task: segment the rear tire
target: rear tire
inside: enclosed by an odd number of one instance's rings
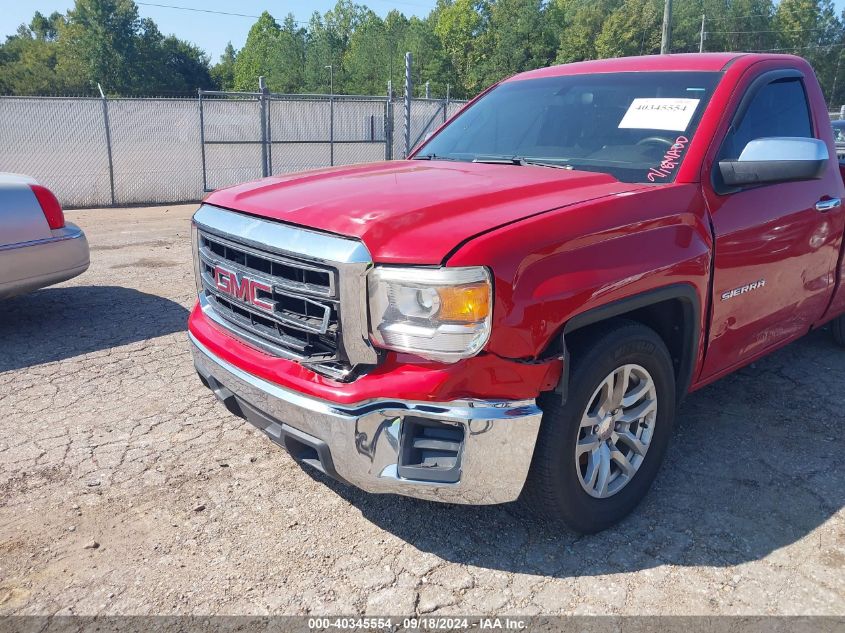
[[[637,322],[617,319],[598,326],[578,338],[571,348],[570,380],[566,403],[555,393],[544,394],[538,401],[544,413],[535,451],[522,499],[534,515],[567,526],[578,533],[594,533],[610,527],[631,512],[646,494],[657,473],[669,442],[676,409],[675,378],[671,357],[663,341],[656,332]]]

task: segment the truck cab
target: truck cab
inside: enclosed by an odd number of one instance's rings
[[[479,95],[405,160],[339,167],[264,179],[213,192],[194,215],[193,238],[198,300],[188,326],[199,379],[234,413],[250,421],[303,463],[365,490],[454,503],[487,504],[523,501],[539,516],[587,533],[604,529],[628,514],[648,491],[666,451],[682,397],[827,323],[843,344],[843,185],[824,99],[811,67],[801,58],[785,55],[718,53],[624,58],[543,68],[506,79]]]

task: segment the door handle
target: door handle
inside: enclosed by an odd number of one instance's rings
[[[840,207],[842,203],[840,198],[826,198],[818,201],[815,205],[816,210],[820,212],[827,212],[833,209]]]

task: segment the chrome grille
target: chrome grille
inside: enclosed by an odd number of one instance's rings
[[[302,229],[204,205],[194,217],[194,251],[200,301],[206,315],[248,343],[272,354],[305,364],[322,373],[341,379],[346,378],[356,364],[371,364],[377,359],[368,341],[366,325],[366,272],[372,264],[368,254],[360,242]],[[342,304],[341,294],[349,294]]]
[[[293,351],[302,360],[318,362],[339,360],[337,355],[339,323],[336,271],[265,253],[221,237],[200,231],[198,235],[198,250],[203,288],[209,301],[219,315],[277,347]],[[240,284],[245,279],[259,282],[272,290],[258,290],[257,295],[267,303],[273,303],[273,310],[263,310],[249,301],[247,297],[238,297],[220,289],[220,269],[234,274]]]

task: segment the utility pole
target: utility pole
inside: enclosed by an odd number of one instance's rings
[[[701,23],[700,37],[700,41],[699,52],[704,52],[705,28],[705,16],[706,15],[702,14]]]
[[[670,52],[671,26],[672,0],[664,0],[664,12],[662,29],[661,50],[661,54],[667,54]]]

